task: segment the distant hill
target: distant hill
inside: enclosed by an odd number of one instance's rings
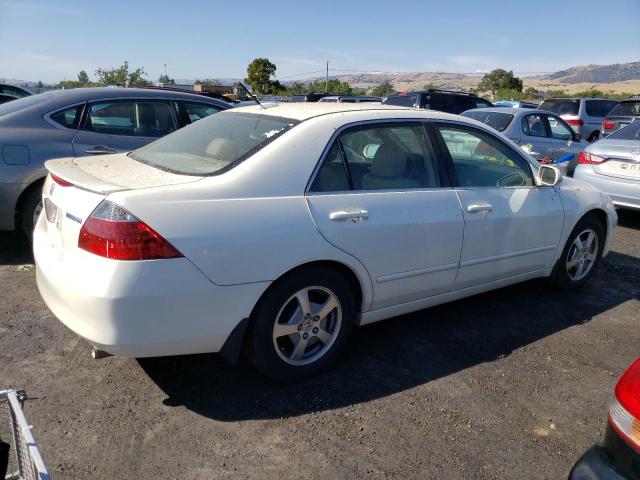
[[[548,75],[547,78],[559,81],[563,83],[580,83],[584,82],[599,83],[607,83],[634,80],[640,80],[640,62],[631,62],[633,63],[606,65],[591,65],[574,67]]]

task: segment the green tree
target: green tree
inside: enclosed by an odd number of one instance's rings
[[[200,85],[207,86],[218,86],[220,85],[220,81],[216,79],[211,78],[207,78],[207,79],[200,80],[196,80],[195,83]]]
[[[166,74],[161,74],[158,80],[158,83],[165,85],[168,84],[175,84],[175,83],[174,79],[172,79]]]
[[[545,99],[559,97],[569,97],[569,95],[566,91],[562,90],[547,90],[545,93],[544,97]]]
[[[349,84],[341,81],[337,79],[329,79],[328,83],[324,80],[318,80],[310,83],[308,87],[307,86],[307,91],[311,93],[316,92],[323,92],[339,94],[349,95],[353,94],[353,90]]]
[[[85,70],[81,70],[78,75],[78,83],[85,85],[90,83],[90,80],[88,75]]]
[[[513,75],[513,71],[507,71],[503,69],[496,69],[491,72],[484,75],[478,86],[478,91],[490,91],[495,96],[496,92],[501,89],[505,89],[516,90],[522,93],[523,83],[521,79]]]
[[[536,89],[532,87],[528,87],[524,90],[523,95],[524,93],[524,98],[529,99],[536,99],[540,96],[539,95],[540,92]]]
[[[247,77],[245,81],[251,88],[254,94],[274,94],[281,93],[286,89],[277,81],[271,80],[271,77],[275,75],[276,69],[276,65],[272,63],[266,58],[256,58],[247,66]]]
[[[106,69],[101,68],[97,69],[95,73],[98,78],[99,83],[106,85],[122,86],[135,85],[151,85],[151,82],[145,78],[146,74],[143,67],[138,68],[130,73],[129,68],[128,61],[125,60],[122,66],[116,68]]]
[[[371,95],[381,97],[385,97],[396,92],[393,86],[388,80],[382,83],[375,86],[371,91]]]

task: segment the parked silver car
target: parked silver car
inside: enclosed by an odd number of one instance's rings
[[[613,109],[609,113],[602,123],[602,136],[605,137],[623,127],[635,121],[640,120],[640,96],[634,96],[627,99],[623,100]]]
[[[616,207],[640,209],[640,121],[636,121],[591,145],[580,154],[578,165],[573,176],[591,184],[603,192],[608,194]]]
[[[79,157],[129,151],[143,146],[158,138],[195,121],[222,110],[229,109],[231,105],[219,100],[193,94],[157,89],[113,88],[83,88],[79,89],[51,91],[19,99],[0,105],[0,230],[12,230],[19,226],[30,236],[40,210],[40,192],[47,172],[43,165],[45,161],[53,158],[74,156]]]
[[[540,109],[552,112],[558,115],[570,125],[576,133],[581,134],[583,138],[590,142],[597,140],[601,134],[601,126],[604,119],[607,115],[618,103],[617,101],[603,98],[555,98],[546,100],[540,105]]]
[[[550,112],[519,108],[494,107],[474,109],[462,113],[462,115],[482,122],[501,132],[523,148],[539,161],[552,162],[558,166],[564,175],[571,174],[577,163],[577,154],[588,146],[587,142],[581,139],[579,134],[575,133],[560,117]]]

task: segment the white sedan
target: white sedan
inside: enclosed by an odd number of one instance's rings
[[[216,352],[233,361],[243,350],[260,371],[275,378],[292,379],[309,376],[325,368],[345,349],[351,328],[538,277],[546,277],[562,289],[584,285],[609,249],[618,217],[608,197],[587,184],[561,176],[555,166],[541,166],[507,138],[475,120],[437,112],[393,107],[324,103],[244,107],[217,114],[130,153],[79,159],[62,159],[46,162],[49,174],[43,189],[44,210],[33,233],[39,290],[50,309],[62,322],[92,345],[95,353],[137,357]]]

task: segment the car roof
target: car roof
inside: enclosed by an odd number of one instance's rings
[[[541,113],[549,114],[555,116],[559,116],[555,113],[550,111],[538,109],[532,109],[509,107],[486,107],[482,108],[479,108],[467,110],[462,114],[469,112],[485,112],[506,113],[511,114],[515,116],[520,115],[530,114]]]
[[[459,116],[433,110],[429,110],[372,103],[350,103],[308,102],[306,103],[289,103],[269,104],[262,108],[259,105],[234,108],[233,112],[268,115],[292,119],[302,121],[321,116],[332,115],[338,115],[351,112],[369,112],[376,113],[375,117],[379,119],[381,115],[388,118],[392,118],[395,113],[415,113],[415,118],[454,119],[459,119]]]

